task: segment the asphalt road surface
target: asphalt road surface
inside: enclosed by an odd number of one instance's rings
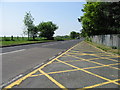
[[[120,79],[119,75],[120,67],[119,68],[120,63],[119,60],[120,56],[107,53],[83,41],[79,43],[70,48],[66,51],[60,54],[56,57],[50,60],[44,64],[33,70],[22,77],[13,81],[13,82],[5,86],[4,88],[11,88],[16,90],[16,88],[28,89],[43,89],[57,88],[59,90],[63,90],[61,89],[68,90],[78,90],[92,88],[102,88],[100,89],[108,88],[118,90],[120,86]]]
[[[33,68],[34,68],[38,65],[42,64],[49,59],[61,52],[66,50],[67,49],[68,49],[79,42],[83,40],[81,39],[78,40],[61,41],[60,41],[44,43],[25,45],[10,47],[8,47],[2,48],[2,53],[0,54],[2,57],[2,84],[6,83],[11,80],[17,76],[26,72]]]

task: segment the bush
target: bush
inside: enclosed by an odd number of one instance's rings
[[[9,37],[4,36],[2,39],[2,41],[11,41]]]
[[[55,38],[56,41],[64,41],[64,39],[62,38]]]
[[[112,49],[117,49],[117,47],[116,46],[112,46]]]
[[[87,41],[93,42],[92,41],[92,39],[91,38],[87,36],[85,39]]]

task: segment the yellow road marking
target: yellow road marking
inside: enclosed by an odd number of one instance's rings
[[[81,69],[88,69],[97,68],[104,67],[108,67],[112,65],[118,65],[118,63],[114,63],[116,64],[111,64],[99,66],[92,67],[84,68]],[[117,69],[118,69],[118,68],[117,67]]]
[[[67,52],[71,54],[75,54],[86,55],[97,56],[101,57],[99,56],[111,56],[109,55],[104,55],[94,54],[81,52],[73,53],[75,52]]]
[[[83,87],[84,88],[94,88],[98,86],[100,86],[111,83],[115,82],[119,80],[120,80],[120,79],[115,79],[117,80],[113,80],[109,82],[105,82],[97,84],[91,86]],[[79,90],[81,89],[76,89]]]
[[[54,79],[46,73],[40,69],[38,70],[49,79],[59,87],[63,89],[64,90],[69,90],[66,88],[61,84]]]
[[[77,71],[81,69],[71,69],[73,70],[66,70],[62,71],[50,72],[46,74],[56,74],[66,72]],[[110,64],[102,66],[89,67],[83,68],[82,69],[90,69],[95,68],[106,67],[112,65],[117,65],[118,63],[114,64]],[[38,74],[34,75],[29,76],[31,77],[35,77],[43,75],[44,74]]]
[[[78,45],[79,43],[73,46],[69,49],[63,53],[52,60],[47,63],[43,65],[39,68],[31,72],[17,80],[5,87],[6,88],[11,88],[16,85],[18,85],[24,80],[31,76],[33,74],[37,72],[38,70],[43,68],[49,64],[51,64],[54,60],[55,62],[56,58],[58,58],[65,54],[72,49]],[[81,41],[80,43],[82,43]]]
[[[94,53],[85,53],[85,50],[84,52],[82,51],[75,51],[73,50],[69,53],[77,53],[85,55],[85,54],[90,55],[92,55]],[[110,56],[112,55],[111,54],[99,53],[96,55],[100,56]],[[120,57],[120,56],[111,56],[113,57]],[[91,52],[95,52],[93,51],[88,51]],[[97,54],[94,54],[95,55]],[[101,55],[99,55],[99,54],[100,54]]]
[[[77,60],[73,60],[65,61],[63,62],[75,62],[80,61],[78,62],[85,61],[83,59],[79,60],[81,59]],[[52,62],[55,63],[61,63],[59,62]],[[86,59],[89,60],[94,60],[92,59]],[[94,58],[97,59],[99,58]],[[68,58],[68,55],[67,56]]]
[[[19,79],[7,86],[4,88],[11,88],[16,85],[18,85],[24,80],[30,76],[38,71],[38,69],[37,69],[32,72],[23,77]]]
[[[116,62],[118,62],[118,60],[111,59],[106,57],[102,57],[98,55],[94,54],[90,54],[80,53],[68,53],[70,54],[83,55],[88,55],[95,56],[101,59],[105,59],[110,60]]]
[[[97,62],[91,61],[90,61],[86,59],[77,57],[78,56],[70,55],[67,54],[67,55],[81,60],[82,59],[84,61],[86,61],[94,63],[100,65],[105,65]]]
[[[93,45],[86,42],[84,43],[86,43],[100,51],[105,53],[112,54],[110,55],[115,56],[120,57],[120,56],[116,55],[115,55],[111,53],[106,52],[101,49],[98,48]]]
[[[75,66],[67,63],[63,61],[56,59],[56,60],[65,64],[74,68],[80,69],[80,70],[92,75],[97,77],[108,81],[113,81],[111,80],[106,78],[96,74],[83,69]],[[119,84],[115,82],[113,82],[116,84]]]
[[[50,72],[46,74],[56,74],[65,72],[78,71],[80,69],[74,69],[70,70],[66,70],[62,71]],[[42,74],[39,74],[35,75],[31,75],[31,77],[34,77],[44,75]]]
[[[93,61],[91,61],[89,60],[77,57],[77,56],[65,54],[67,55],[81,60],[82,59],[84,60],[82,61],[86,61],[94,63],[99,65],[106,66],[111,67],[109,68],[120,69],[115,67],[114,67],[103,64]]]

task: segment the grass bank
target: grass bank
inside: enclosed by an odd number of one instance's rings
[[[98,48],[104,50],[102,51],[108,52],[114,54],[120,55],[120,49],[115,49],[117,48],[107,46],[100,44],[95,43],[87,40],[84,41],[92,45],[93,45]]]

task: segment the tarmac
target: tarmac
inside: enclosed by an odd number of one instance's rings
[[[74,90],[96,88],[112,88],[119,89],[120,87],[120,78],[119,74],[120,68],[119,69],[120,61],[120,56],[111,54],[112,53],[107,53],[89,44],[84,41],[82,41],[69,49],[58,56],[49,61],[45,64],[41,66],[24,76],[14,81],[5,87],[3,88],[48,88],[46,89],[53,88],[69,90],[74,89]]]

